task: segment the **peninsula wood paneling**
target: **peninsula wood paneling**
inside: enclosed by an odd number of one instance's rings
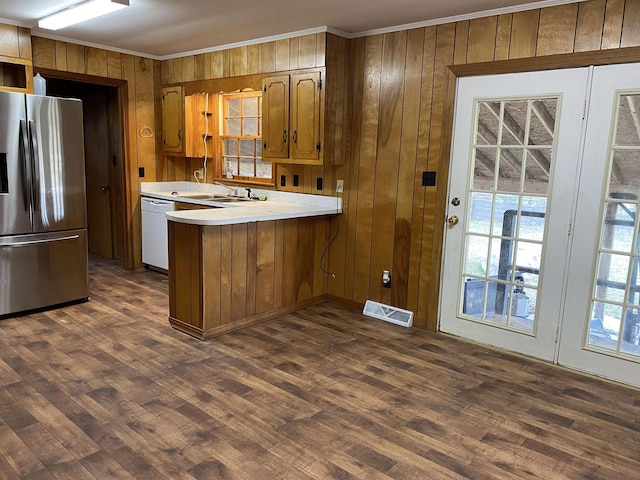
[[[141,224],[139,200],[140,181],[156,181],[156,166],[164,167],[158,160],[159,145],[157,145],[156,124],[157,96],[160,90],[159,62],[149,59],[35,36],[31,38],[34,67],[73,73],[79,75],[73,78],[83,82],[83,75],[92,76],[85,81],[94,82],[99,77],[125,81],[126,85],[121,96],[125,111],[124,138],[126,181],[125,198],[126,246],[125,265],[129,268],[141,268]],[[149,126],[154,132],[153,137],[141,137],[138,133],[143,126]],[[140,167],[144,167],[145,177],[139,179],[138,172]]]
[[[449,65],[537,57],[566,53],[585,52],[640,45],[640,0],[589,0],[584,2],[477,19],[350,40],[349,50],[352,59],[353,85],[351,124],[351,154],[349,163],[334,169],[334,178],[345,179],[344,212],[340,219],[341,233],[330,248],[330,269],[340,274],[328,281],[328,294],[359,304],[370,298],[414,311],[416,324],[432,328],[436,327],[440,274],[441,248],[444,225],[443,197],[447,189],[448,173],[448,145],[446,141],[450,132],[450,112],[446,100],[453,76],[448,70]],[[423,187],[420,181],[422,171],[435,171],[437,176],[437,187]],[[390,294],[379,286],[383,269],[391,270],[393,281]],[[393,61],[385,55],[390,47],[395,52]],[[420,77],[415,79],[416,69],[420,69]],[[414,49],[421,43],[419,53]]]
[[[176,327],[199,338],[203,338],[235,329],[323,300],[326,295],[325,281],[321,272],[321,262],[326,236],[327,224],[333,220],[329,217],[310,217],[306,218],[217,226],[201,226],[169,222],[169,270],[170,316]]]

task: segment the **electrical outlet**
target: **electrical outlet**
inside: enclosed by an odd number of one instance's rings
[[[342,193],[343,191],[344,186],[344,182],[342,179],[338,179],[337,182],[336,189],[336,193]]]
[[[202,168],[201,168],[194,171],[194,176],[199,179],[202,179],[204,174],[204,172]]]

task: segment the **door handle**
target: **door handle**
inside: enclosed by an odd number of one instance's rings
[[[109,190],[110,190],[110,185],[108,184],[102,184],[104,185],[100,185],[102,186],[100,187],[103,193]]]
[[[455,215],[451,215],[447,220],[449,227],[452,227],[458,224],[459,220],[459,218]]]
[[[31,140],[31,169],[32,181],[34,196],[34,202],[33,207],[35,211],[40,211],[41,204],[40,191],[40,181],[38,160],[39,158],[39,147],[38,140],[36,136],[37,133],[35,128],[35,124],[33,120],[29,120],[28,124],[28,128]]]

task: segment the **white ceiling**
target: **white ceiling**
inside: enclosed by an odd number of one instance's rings
[[[30,27],[33,34],[88,45],[95,45],[119,51],[162,59],[190,52],[217,49],[239,43],[247,43],[279,36],[291,36],[293,32],[331,31],[351,37],[391,30],[400,30],[413,24],[417,26],[485,15],[574,2],[578,0],[328,0],[130,0],[130,7],[94,20],[53,32],[37,29],[37,19],[78,3],[78,0],[1,0],[0,5],[0,22]]]

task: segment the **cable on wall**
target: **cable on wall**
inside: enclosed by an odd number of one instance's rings
[[[327,244],[322,254],[320,262],[320,266],[323,273],[330,276],[334,279],[336,278],[335,274],[325,269],[324,264],[324,260],[330,246],[334,242],[338,235],[340,230],[339,225],[340,227],[339,216],[339,201],[341,196],[336,195],[336,226],[337,224],[336,232]]]

